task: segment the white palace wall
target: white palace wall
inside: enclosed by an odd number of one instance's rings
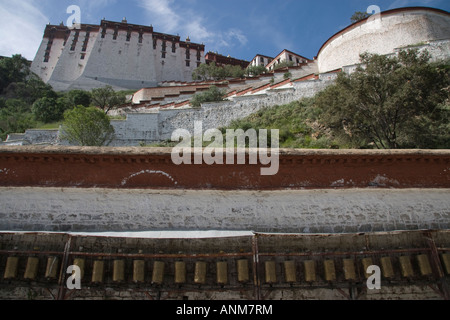
[[[192,108],[177,110],[161,110],[151,113],[144,113],[128,114],[126,120],[122,121],[111,121],[116,133],[116,138],[111,145],[116,147],[125,146],[137,146],[141,143],[149,144],[155,142],[170,140],[174,131],[178,129],[184,129],[189,131],[192,136],[194,133],[194,125],[195,121],[201,121],[203,125],[203,131],[210,129],[218,129],[229,125],[232,121],[247,117],[257,112],[262,109],[290,103],[306,97],[312,97],[319,92],[328,86],[333,83],[333,78],[326,80],[319,80],[294,83],[292,88],[271,90],[264,94],[257,95],[236,97],[229,101],[203,104],[201,108],[196,109]]]
[[[110,85],[117,89],[137,89],[156,86],[163,81],[191,81],[193,72],[200,63],[205,63],[204,52],[204,46],[186,41],[180,41],[180,37],[153,32],[153,28],[128,24],[125,20],[120,23],[102,21],[101,25],[82,25],[81,29],[72,29],[62,26],[47,26],[40,47],[30,69],[58,91],[77,89],[89,90]],[[48,52],[49,56],[48,62],[43,59]]]
[[[130,190],[59,188],[13,188],[1,187],[0,192],[0,226],[1,230],[32,231],[112,232],[119,231],[125,232],[182,230],[189,231],[204,230],[273,232],[302,233],[347,233],[431,229],[449,229],[449,200],[447,189],[393,189],[303,190],[268,191],[172,190]]]
[[[343,30],[328,40],[321,49],[318,56],[319,71],[322,73],[342,68],[344,66],[356,64],[360,63],[360,54],[366,52],[384,55],[394,53],[399,48],[426,43],[430,41],[450,39],[450,15],[439,10],[430,10],[409,8],[399,11],[395,10],[389,11],[359,22]]]

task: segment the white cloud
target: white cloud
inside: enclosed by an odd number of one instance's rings
[[[0,0],[0,55],[6,56],[10,56],[14,54],[21,54],[29,60],[33,60],[41,42],[45,25],[50,21],[37,7],[34,0],[20,0],[16,1]]]
[[[102,11],[102,9],[109,7],[107,6],[112,6],[118,1],[114,0],[78,0],[77,4],[80,8],[82,13],[82,23],[98,23],[102,17],[98,13]]]
[[[182,5],[180,1],[172,0],[138,0],[139,5],[144,8],[156,31],[175,34],[182,33],[185,37],[189,36],[192,41],[205,43],[215,51],[219,51],[237,45],[243,45],[247,44],[248,40],[244,33],[240,29],[232,28],[225,31],[217,30],[213,30],[208,26],[207,19],[197,12],[192,9],[186,7],[186,4],[193,6],[196,2],[188,1],[183,1]]]
[[[148,15],[151,20],[153,25],[158,27],[167,32],[175,32],[181,22],[181,17],[176,13],[172,10],[171,5],[173,5],[174,0],[143,0],[139,2],[140,6],[146,10]]]

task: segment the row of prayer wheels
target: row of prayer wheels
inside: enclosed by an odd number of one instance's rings
[[[133,260],[133,282],[138,283],[144,283],[146,274],[146,262],[143,260]],[[151,284],[161,285],[164,281],[166,263],[162,261],[154,261]],[[28,280],[34,280],[37,278],[39,265],[39,258],[35,257],[28,257],[25,272],[23,279]],[[19,257],[7,257],[4,279],[16,279],[18,276]],[[105,269],[105,260],[94,260],[92,268],[92,283],[101,283],[104,281]],[[199,261],[195,263],[194,280],[194,284],[206,284],[207,280],[207,263],[203,261]],[[46,279],[57,279],[59,273],[60,261],[58,257],[50,257],[47,261],[45,276]],[[181,285],[187,283],[187,273],[186,262],[182,261],[175,261],[175,267],[174,282]],[[216,263],[216,276],[217,284],[224,285],[228,284],[228,263],[224,261],[220,261]],[[114,260],[112,278],[113,282],[121,282],[125,281],[125,260]],[[246,259],[237,261],[238,277],[238,281],[244,283],[250,281],[249,272],[249,263]],[[86,260],[82,258],[77,258],[73,260],[73,265],[79,267],[80,273],[80,279],[84,281],[86,264]]]
[[[136,283],[146,283],[146,260],[134,260],[132,264],[132,280]],[[167,263],[163,261],[154,261],[151,277],[151,284],[163,285],[165,276]],[[355,259],[342,259],[342,271],[345,281],[358,281],[358,276],[356,270]],[[218,260],[215,264],[216,283],[220,285],[227,285],[229,281],[228,262]],[[317,268],[318,262],[313,260],[302,260],[305,282],[314,282],[318,280]],[[180,285],[188,283],[186,261],[174,261],[174,283]],[[249,259],[236,260],[237,282],[246,283],[250,281]],[[202,285],[207,283],[207,262],[203,261],[195,261],[193,283]],[[296,261],[287,260],[282,263],[284,270],[284,282],[289,283],[298,283]],[[40,259],[36,257],[28,257],[23,279],[28,280],[35,280],[38,275]],[[60,270],[60,259],[56,257],[48,257],[44,277],[49,280],[58,278]],[[412,256],[398,256],[398,263],[401,275],[406,278],[413,277],[415,274],[412,262]],[[105,269],[105,260],[98,259],[93,261],[91,283],[104,283]],[[3,279],[14,279],[18,278],[19,262],[19,257],[11,256],[7,260]],[[335,260],[328,259],[323,261],[323,279],[329,282],[338,280]],[[382,276],[387,279],[395,277],[393,257],[386,256],[379,259]],[[429,276],[433,273],[428,254],[415,255],[420,275]],[[125,281],[125,260],[113,260],[112,281],[119,283]],[[277,283],[277,273],[276,262],[272,260],[264,261],[265,273],[265,283],[270,284]],[[73,259],[73,265],[78,266],[81,272],[81,280],[85,277],[86,260],[82,258]],[[450,275],[450,254],[446,253],[441,255],[443,265],[445,273]],[[370,266],[374,265],[374,260],[370,256],[359,260],[364,271]],[[364,272],[366,279],[371,275]]]
[[[39,257],[28,257],[26,266],[23,278],[26,280],[34,280],[37,278],[39,269]],[[18,277],[19,257],[15,256],[7,257],[7,260],[4,275],[4,279],[15,279]],[[57,279],[59,272],[59,257],[49,257],[47,260],[47,264],[45,274],[45,278],[50,279]]]
[[[314,282],[318,281],[317,266],[317,262],[313,260],[303,260],[304,276],[305,282]],[[355,260],[351,259],[342,259],[342,266],[344,279],[348,281],[358,281],[356,269]],[[298,283],[296,266],[296,262],[292,260],[283,261],[284,275],[284,281],[287,283]],[[398,260],[402,277],[407,278],[415,276],[414,268],[412,263],[411,256],[399,256]],[[323,261],[323,280],[330,282],[337,280],[335,260],[328,259]],[[382,277],[389,279],[396,277],[393,265],[393,258],[388,256],[380,258]],[[421,276],[431,276],[433,272],[428,256],[425,254],[415,256],[419,270]],[[265,283],[270,284],[277,283],[276,261],[270,260],[265,262]],[[367,257],[360,260],[366,279],[372,275],[365,272],[369,267],[375,265],[373,258]],[[441,255],[446,274],[450,274],[450,253]]]
[[[134,283],[146,283],[146,262],[143,260],[134,260],[132,267],[132,279]],[[151,279],[151,283],[157,285],[163,285],[166,268],[166,263],[162,261],[154,261]],[[180,285],[188,283],[187,274],[187,266],[185,261],[176,261],[174,264],[174,283]],[[207,262],[198,260],[195,264],[194,276],[193,283],[200,285],[207,283]],[[228,284],[228,263],[224,261],[220,261],[216,263],[216,280],[217,284],[222,285]],[[119,283],[125,281],[125,260],[113,260],[113,269],[112,280]],[[249,272],[249,264],[248,260],[237,260],[238,277],[238,281],[244,283],[250,281]],[[92,283],[99,283],[103,282],[104,270],[104,260],[98,260],[93,263]],[[73,263],[81,268],[81,277],[83,280],[84,274],[85,259],[75,259]]]

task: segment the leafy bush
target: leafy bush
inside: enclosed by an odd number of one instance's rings
[[[450,73],[446,65],[430,64],[428,53],[419,54],[417,50],[401,51],[398,57],[394,57],[366,54],[361,55],[362,66],[358,68],[356,72],[350,75],[340,74],[335,84],[329,87],[317,96],[316,103],[321,112],[320,120],[323,125],[330,127],[335,136],[354,147],[361,147],[366,148],[372,145],[378,148],[386,149],[409,148],[424,148],[429,149],[450,147],[449,131],[449,99]]]
[[[65,110],[65,106],[60,99],[48,98],[45,97],[38,100],[33,104],[32,108],[32,112],[36,120],[46,123],[54,122],[62,119]]]
[[[82,106],[78,106],[71,110],[67,110],[64,115],[63,131],[61,135],[62,139],[68,140],[71,144],[83,146],[102,146],[109,145],[114,138],[114,130],[107,115],[103,111],[98,109],[99,108],[91,107],[87,108]]]
[[[263,66],[249,66],[245,71],[248,76],[252,76],[255,77],[265,73],[267,73],[268,70]]]
[[[318,113],[314,104],[314,98],[304,99],[285,105],[272,107],[263,109],[252,115],[244,119],[234,121],[230,124],[229,129],[241,129],[245,131],[249,129],[254,129],[258,132],[261,129],[279,129],[280,139],[280,147],[285,148],[330,148],[336,144],[326,128],[316,125]]]
[[[202,64],[194,71],[192,76],[193,80],[199,80],[203,81],[210,80],[223,80],[227,78],[240,78],[244,77],[246,71],[239,66],[235,66],[227,65],[223,67],[218,66],[214,63],[208,64],[204,63],[206,64]]]
[[[192,98],[191,103],[192,107],[196,108],[200,108],[202,103],[224,101],[225,91],[221,90],[216,86],[211,86],[208,91],[197,94]]]

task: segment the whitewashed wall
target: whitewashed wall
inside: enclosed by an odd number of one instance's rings
[[[389,15],[383,15],[381,19],[376,17],[367,22],[352,28],[338,36],[325,46],[318,55],[319,71],[322,73],[338,69],[348,65],[356,64],[360,62],[360,54],[366,52],[380,54],[389,54],[395,52],[397,48],[413,45],[425,42],[450,38],[450,16],[441,13],[419,10],[414,11],[407,11]]]
[[[0,188],[0,230],[96,232],[125,231],[203,230],[308,233],[345,233],[432,229],[448,229],[450,225],[450,200],[447,190],[429,189],[388,190],[362,189],[338,190],[244,191],[199,191],[76,189],[44,188]]]

